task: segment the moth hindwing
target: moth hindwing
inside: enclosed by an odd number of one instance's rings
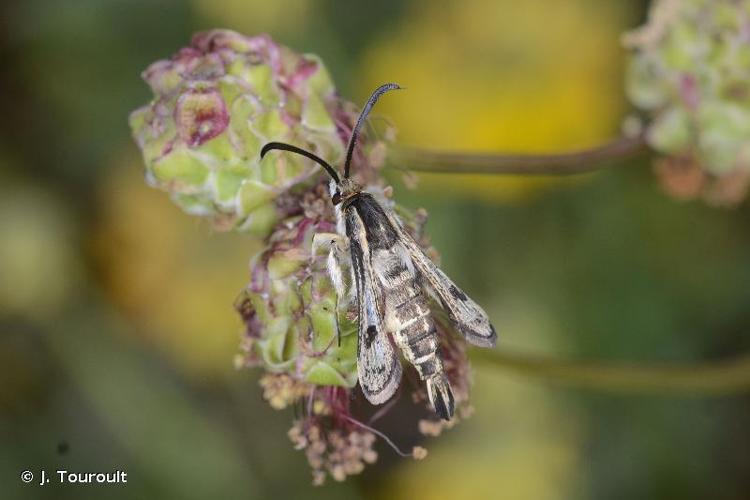
[[[359,318],[357,358],[359,383],[366,398],[373,404],[381,404],[390,398],[398,388],[402,374],[399,352],[415,367],[421,379],[425,381],[428,397],[435,411],[444,419],[450,419],[454,412],[454,397],[439,354],[439,338],[424,291],[436,297],[455,327],[469,342],[482,347],[493,347],[496,342],[496,334],[485,312],[445,275],[426,255],[401,224],[395,214],[349,178],[349,172],[359,132],[369,112],[383,93],[401,88],[390,82],[376,89],[367,102],[354,127],[347,149],[342,179],[333,167],[313,153],[289,144],[274,142],[266,144],[261,150],[261,158],[271,150],[284,150],[305,156],[320,165],[331,177],[331,199],[336,211],[338,233],[348,244]],[[344,295],[341,263],[348,259],[341,258],[341,245],[332,245],[328,259],[329,271],[339,294]]]

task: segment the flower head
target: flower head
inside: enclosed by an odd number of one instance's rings
[[[658,163],[658,173],[666,189],[675,196],[685,198],[703,197],[713,204],[733,205],[744,199],[750,182],[750,2],[729,0],[661,0],[654,2],[647,25],[625,35],[623,44],[632,51],[627,81],[627,90],[630,100],[649,117],[645,137],[651,147],[669,158]]]
[[[259,152],[263,144],[271,140],[294,141],[332,160],[340,158],[343,153],[340,134],[346,134],[347,127],[345,111],[324,65],[316,56],[298,54],[276,43],[266,35],[249,37],[225,30],[215,30],[195,35],[190,46],[182,49],[170,59],[155,62],[143,72],[143,77],[153,90],[154,97],[151,103],[131,113],[130,124],[145,161],[148,183],[169,192],[176,203],[188,213],[212,218],[219,229],[247,231],[264,237],[286,213],[277,198],[291,189],[298,189],[314,183],[317,170],[314,164],[292,157],[280,157],[260,163]]]

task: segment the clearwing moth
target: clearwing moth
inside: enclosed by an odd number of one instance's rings
[[[292,145],[278,142],[267,143],[261,150],[261,159],[271,150],[283,150],[304,156],[319,164],[331,176],[330,193],[336,214],[338,234],[323,233],[315,234],[313,248],[328,247],[327,268],[340,301],[348,292],[342,275],[346,271],[351,273],[358,307],[358,336],[357,359],[359,383],[366,398],[373,404],[381,404],[391,398],[401,382],[402,369],[398,349],[414,367],[425,384],[432,407],[441,418],[449,420],[454,414],[454,397],[439,354],[439,338],[424,291],[436,298],[446,312],[453,326],[472,344],[483,347],[495,347],[497,335],[486,313],[445,275],[424,253],[391,209],[382,205],[373,196],[349,178],[350,166],[360,130],[372,108],[382,94],[400,88],[396,83],[387,83],[376,89],[366,103],[355,125],[348,146],[342,179],[332,166],[314,154]]]

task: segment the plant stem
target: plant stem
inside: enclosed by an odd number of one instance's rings
[[[647,149],[643,135],[635,137],[620,137],[602,145],[587,149],[565,153],[547,154],[483,153],[441,151],[414,148],[403,146],[392,146],[390,153],[391,164],[414,171],[441,173],[500,174],[545,175],[569,175],[590,172],[610,166]]]
[[[750,355],[744,355],[736,358],[717,361],[680,364],[660,364],[646,365],[626,363],[607,363],[591,361],[581,361],[563,360],[499,351],[476,351],[472,358],[479,363],[517,374],[545,379],[557,384],[607,392],[632,393],[674,393],[704,395],[724,395],[746,393],[750,391]]]

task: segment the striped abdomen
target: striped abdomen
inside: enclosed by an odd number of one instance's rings
[[[386,324],[396,343],[401,349],[406,359],[414,365],[422,380],[426,381],[428,396],[434,409],[443,418],[448,420],[453,416],[454,402],[451,388],[443,370],[442,362],[438,354],[439,343],[437,331],[429,310],[428,304],[414,270],[401,263],[391,263],[381,280],[384,293]]]
[[[437,332],[421,289],[414,278],[404,268],[403,279],[394,280],[398,282],[391,290],[387,290],[385,296],[387,323],[393,333],[394,339],[403,352],[406,359],[414,365],[423,380],[432,375],[442,372],[442,363],[436,355],[438,348]]]

